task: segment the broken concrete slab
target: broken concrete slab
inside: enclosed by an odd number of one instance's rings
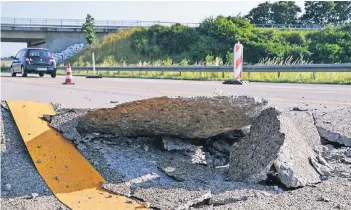
[[[314,114],[315,122],[316,126],[321,137],[331,142],[335,142],[346,146],[351,146],[351,131],[350,127],[351,123],[351,109],[342,109],[338,110],[326,113],[316,113]]]
[[[73,141],[78,144],[82,139],[80,134],[77,132],[76,127],[78,123],[77,118],[84,115],[88,112],[88,110],[82,109],[59,109],[61,110],[57,110],[57,114],[50,117],[50,126],[61,132],[66,139]],[[48,116],[44,117],[48,119]]]
[[[199,187],[199,183],[189,182],[180,182],[178,183],[173,183],[165,185],[150,186],[146,187],[141,187],[137,188],[133,194],[134,197],[141,199],[150,203],[152,207],[160,209],[175,209],[177,210],[188,209],[189,207],[202,202],[211,197],[211,193],[210,190],[204,190]]]
[[[174,157],[172,160],[163,160],[158,162],[158,168],[159,168],[168,175],[174,178],[179,181],[201,181],[206,183],[218,180],[218,181],[222,181],[226,179],[225,175],[224,175],[212,168],[201,165],[191,163],[190,161],[183,158]]]
[[[210,183],[209,187],[211,190],[212,196],[209,201],[209,205],[223,205],[240,201],[245,201],[249,199],[254,198],[268,196],[273,195],[279,193],[274,190],[274,187],[265,186],[256,184],[248,184],[240,182],[235,182],[225,181],[223,182],[214,182]]]
[[[121,104],[113,108],[101,109],[90,112],[79,118],[77,129],[83,133],[90,133],[95,132],[129,137],[144,136],[168,136],[183,139],[206,139],[224,132],[225,131],[238,129],[250,125],[252,118],[258,115],[268,101],[247,96],[233,96],[231,97],[221,96],[215,97],[175,98],[162,97],[154,98],[130,102]]]
[[[320,178],[318,173],[309,162],[309,157],[315,157],[316,155],[311,146],[312,142],[317,142],[318,140],[312,140],[306,139],[314,136],[313,131],[302,128],[303,124],[296,116],[289,113],[283,113],[275,108],[271,107],[261,112],[258,118],[252,123],[250,135],[233,145],[230,156],[230,164],[229,175],[232,181],[240,181],[252,183],[257,183],[266,179],[269,171],[273,163],[277,171],[280,180],[287,188],[303,186],[307,184],[320,182]]]
[[[110,183],[105,183],[101,184],[101,187],[105,189],[114,193],[128,197],[132,196],[131,195],[131,184],[127,182],[128,183],[120,183],[116,184]]]
[[[230,155],[229,178],[234,181],[253,183],[257,183],[267,178],[267,174],[274,161],[277,157],[279,151],[284,142],[284,134],[280,133],[280,124],[278,118],[280,114],[275,108],[269,108],[261,112],[259,117],[252,122],[250,135],[243,138],[232,146]]]
[[[336,176],[340,177],[351,178],[351,169],[349,160],[351,160],[351,148],[349,147],[335,148],[329,148],[325,146],[319,149],[319,151],[322,157],[324,158],[327,163],[327,168],[330,172],[331,176]],[[321,166],[322,165],[322,169],[325,169],[325,165],[324,165],[320,164],[319,166],[317,163],[317,167]],[[318,160],[314,160],[318,163],[319,163]]]
[[[285,134],[284,142],[280,149],[278,156],[274,163],[276,169],[280,180],[286,187],[290,188],[299,187],[320,182],[321,180],[319,175],[315,169],[310,163],[309,158],[314,158],[318,155],[314,152],[313,147],[320,144],[320,138],[315,127],[310,129],[309,127],[313,126],[313,120],[311,115],[310,120],[306,120],[307,118],[304,113],[284,113],[279,118],[281,128],[280,132]]]

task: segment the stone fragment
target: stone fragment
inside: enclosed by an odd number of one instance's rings
[[[197,188],[192,188],[192,182],[180,182],[178,183],[170,183],[172,184],[154,186],[142,188],[138,187],[133,194],[134,197],[141,199],[150,203],[150,206],[159,209],[175,209],[179,210],[188,209],[189,207],[202,202],[207,199],[211,198],[211,192],[208,190],[204,190]]]
[[[126,182],[114,184],[115,183],[101,183],[101,187],[109,191],[113,192],[117,194],[122,195],[129,197],[131,196],[131,188],[135,185],[145,182],[161,178],[155,173],[152,173],[130,180]]]
[[[38,193],[32,193],[31,195],[33,200],[34,199],[36,198],[40,195]]]
[[[128,197],[132,196],[131,195],[131,184],[129,183],[122,183],[116,184],[108,183],[104,183],[100,185],[102,186],[101,187],[105,189],[114,193]]]
[[[317,159],[313,158],[310,158],[311,163],[312,165],[321,176],[330,176],[331,174],[330,168],[329,168],[326,166],[319,163]]]
[[[343,162],[347,164],[351,164],[351,158],[345,158],[344,157]]]
[[[162,140],[163,144],[163,148],[168,151],[192,151],[192,152],[196,150],[196,146],[185,141],[179,140],[181,139],[176,139],[164,137]]]
[[[209,189],[211,189],[212,196],[209,201],[209,205],[223,205],[240,201],[245,201],[251,198],[255,198],[259,196],[263,197],[272,195],[277,194],[274,189],[274,187],[270,187],[256,184],[248,184],[240,182],[235,182],[226,181],[222,182],[213,182],[209,184]]]
[[[307,108],[297,107],[293,107],[292,111],[308,111],[308,109]]]
[[[351,146],[351,131],[350,127],[351,123],[351,109],[342,109],[338,110],[326,113],[325,114],[319,113],[314,114],[316,126],[321,137],[329,141],[338,143],[347,146]]]
[[[63,109],[58,111],[56,115],[52,116],[51,115],[51,119],[50,126],[61,132],[66,139],[77,142],[77,143],[81,141],[82,139],[81,135],[77,132],[76,127],[78,122],[77,121],[77,117],[84,115],[88,112],[87,110],[83,109]]]
[[[206,153],[203,151],[203,147],[201,146],[196,146],[194,151],[187,151],[181,150],[180,153],[184,155],[189,156],[191,159],[191,163],[204,165],[208,165],[206,157]]]
[[[206,183],[218,180],[225,180],[225,176],[214,169],[202,165],[194,164],[186,160],[178,158],[174,158],[173,160],[163,160],[158,162],[158,167],[168,175],[175,178],[176,180],[181,181],[201,181]]]

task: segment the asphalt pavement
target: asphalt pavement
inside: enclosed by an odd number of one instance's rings
[[[175,80],[147,79],[115,78],[101,78],[97,79],[73,76],[73,81],[76,85],[66,85],[62,84],[65,80],[65,76],[59,76],[53,79],[48,75],[42,78],[36,75],[29,75],[25,78],[20,76],[12,77],[7,73],[1,73],[1,100],[27,100],[41,102],[52,102],[61,103],[64,107],[71,108],[98,108],[116,106],[110,101],[117,101],[119,103],[155,97],[166,96],[182,96],[187,97],[215,95],[215,92],[219,90],[226,93],[241,95],[251,95],[268,99],[270,104],[282,108],[288,108],[296,106],[305,106],[311,109],[322,107],[351,107],[351,85],[300,84],[276,83],[251,83],[243,85],[224,85],[219,81],[197,81]]]

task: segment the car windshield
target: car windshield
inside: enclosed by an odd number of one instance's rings
[[[49,51],[48,50],[36,49],[32,49],[31,51],[30,49],[28,53],[29,57],[51,57],[51,55]]]

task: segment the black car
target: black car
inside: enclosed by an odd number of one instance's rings
[[[13,59],[10,70],[13,77],[18,73],[22,74],[23,77],[26,77],[28,73],[37,73],[41,78],[46,74],[50,74],[52,78],[56,78],[56,61],[52,56],[48,49],[42,48],[26,48],[19,51],[15,57],[11,56],[12,60]]]

